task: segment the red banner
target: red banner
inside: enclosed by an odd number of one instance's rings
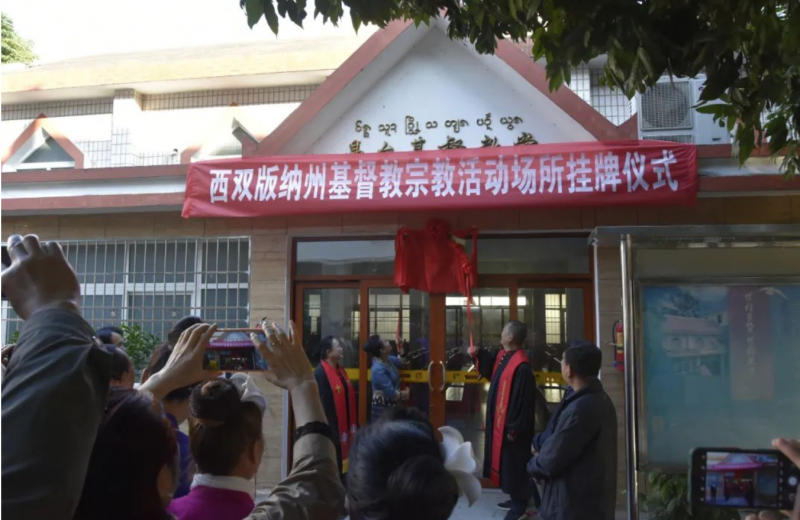
[[[657,141],[622,141],[618,142],[592,142],[389,153],[255,157],[194,163],[189,167],[183,217],[245,217],[345,212],[437,210],[640,205],[685,205],[695,202],[697,187],[696,149],[694,145]]]

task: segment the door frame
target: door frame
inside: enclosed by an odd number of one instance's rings
[[[378,235],[332,237],[292,237],[290,244],[290,313],[301,335],[303,330],[303,290],[308,289],[359,288],[359,337],[363,343],[369,336],[369,289],[374,288],[395,288],[392,275],[352,275],[332,276],[328,275],[298,276],[296,272],[297,260],[297,242],[302,241],[391,240],[394,236]],[[506,288],[509,292],[509,319],[518,319],[518,295],[521,288],[579,288],[583,290],[584,306],[584,338],[596,343],[594,283],[594,257],[591,253],[591,247],[587,245],[590,266],[587,273],[511,274],[507,275],[479,274],[477,288]],[[446,415],[446,293],[429,293],[429,355],[428,378],[429,405],[428,416],[434,428],[445,425]],[[486,234],[483,238],[533,238],[586,236],[586,233],[535,233],[531,234]],[[359,426],[367,425],[367,391],[358,391]],[[359,347],[359,385],[368,383],[367,354]],[[289,396],[288,423],[288,440],[294,431],[294,419]],[[290,440],[288,444],[288,465],[291,469],[293,444]],[[482,479],[484,485],[489,484],[488,480]]]

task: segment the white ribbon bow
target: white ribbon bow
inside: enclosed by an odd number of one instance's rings
[[[438,429],[442,435],[441,449],[445,460],[444,466],[455,479],[460,489],[460,493],[467,497],[470,507],[480,498],[482,488],[479,480],[475,475],[481,471],[481,465],[474,453],[470,442],[465,442],[460,432],[454,428],[445,426]]]
[[[244,373],[236,373],[231,376],[230,380],[237,388],[240,394],[242,402],[253,402],[261,411],[263,417],[267,409],[267,399],[261,392],[257,385],[251,377]]]

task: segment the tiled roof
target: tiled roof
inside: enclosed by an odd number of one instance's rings
[[[356,37],[333,37],[185,48],[83,57],[22,68],[18,67],[3,68],[2,93],[65,88],[89,87],[223,77],[333,70],[339,67],[372,33],[363,29]]]

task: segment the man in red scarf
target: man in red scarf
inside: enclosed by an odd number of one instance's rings
[[[317,382],[324,411],[332,431],[332,437],[335,441],[338,465],[341,473],[345,474],[348,469],[348,456],[357,428],[356,398],[354,389],[342,365],[344,351],[340,341],[332,336],[327,336],[320,341],[320,363],[315,370],[315,378]]]
[[[484,463],[484,476],[489,478],[505,492],[510,495],[510,500],[499,505],[501,509],[508,510],[505,520],[518,520],[527,516],[527,505],[533,489],[525,467],[531,456],[531,443],[534,435],[535,419],[535,399],[536,385],[531,366],[523,347],[527,334],[527,325],[513,319],[505,325],[501,335],[502,350],[496,351],[478,349],[474,354],[477,368],[481,376],[491,381],[487,402],[485,431],[486,437]]]

